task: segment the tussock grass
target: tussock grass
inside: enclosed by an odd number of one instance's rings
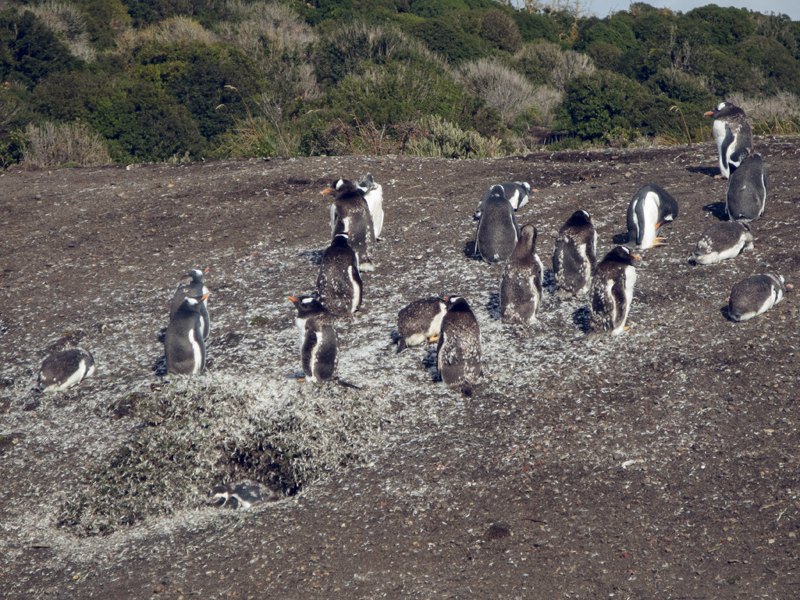
[[[112,163],[105,140],[82,123],[70,123],[62,124],[46,122],[39,126],[29,124],[25,132],[26,146],[24,153],[24,160],[40,166],[55,166],[73,163],[82,166],[100,166]]]
[[[743,109],[747,115],[755,134],[800,134],[800,97],[790,92],[779,92],[770,96],[763,96],[747,97],[740,93],[731,94],[727,99]]]
[[[504,122],[508,124],[512,122],[516,116],[533,106],[535,94],[533,87],[524,76],[501,63],[493,59],[480,59],[480,60],[464,64],[454,74],[456,79],[467,91],[483,98],[489,106],[498,110]]]
[[[456,125],[446,121],[435,115],[429,115],[418,120],[416,124],[421,134],[410,140],[406,146],[406,154],[429,157],[473,159],[496,158],[503,155],[501,149],[502,141],[493,137],[485,137],[474,131],[463,131]]]
[[[35,5],[26,6],[26,10],[33,12],[37,17],[48,28],[62,36],[72,55],[87,62],[93,62],[96,58],[96,53],[91,46],[86,24],[83,15],[79,9],[71,3],[65,2],[48,1]]]

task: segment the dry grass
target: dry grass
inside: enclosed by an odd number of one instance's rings
[[[765,96],[747,97],[740,93],[731,94],[727,99],[743,109],[747,115],[755,133],[760,134],[795,134],[800,133],[800,97],[790,92],[779,92],[771,96]]]
[[[455,74],[457,80],[467,91],[483,98],[489,106],[499,111],[504,122],[508,124],[512,122],[514,118],[534,105],[534,89],[524,76],[495,60],[491,59],[481,59],[476,61],[462,65]]]
[[[485,137],[474,131],[463,131],[456,125],[446,121],[435,115],[429,115],[416,122],[417,135],[408,141],[406,148],[406,154],[429,157],[442,158],[474,159],[497,158],[502,156],[501,145],[501,140],[493,137]]]
[[[533,98],[533,103],[538,109],[541,122],[544,127],[549,127],[554,118],[556,108],[561,104],[563,97],[563,92],[551,86],[544,85],[535,88]]]
[[[24,155],[25,160],[39,166],[56,166],[68,163],[75,163],[81,166],[100,166],[112,163],[105,141],[100,135],[93,132],[85,125],[80,123],[55,124],[50,122],[46,122],[39,126],[29,124],[25,133],[27,141],[27,146]]]
[[[563,91],[568,80],[578,75],[595,73],[596,69],[590,56],[569,50],[563,52],[560,45],[544,41],[540,41],[527,44],[513,56],[516,62],[529,61],[545,71],[549,77],[549,83],[559,91]]]
[[[79,9],[70,3],[62,2],[48,1],[37,5],[29,6],[25,9],[33,12],[42,23],[48,28],[62,36],[71,53],[76,57],[88,62],[93,62],[97,54],[91,46],[83,15]]]

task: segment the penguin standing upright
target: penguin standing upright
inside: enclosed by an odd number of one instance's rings
[[[45,359],[41,365],[38,377],[38,386],[48,393],[66,390],[78,384],[84,379],[93,375],[95,368],[94,358],[88,351],[78,348],[73,348],[52,354]]]
[[[590,293],[590,330],[592,334],[610,333],[617,336],[624,330],[632,299],[634,287],[636,280],[636,271],[633,265],[633,260],[640,257],[634,255],[626,246],[617,246],[608,253],[598,265],[592,281]]]
[[[331,379],[335,376],[338,359],[338,339],[333,324],[333,316],[319,301],[312,297],[302,296],[298,298],[287,297],[295,306],[298,312],[295,322],[298,331],[300,343],[301,364],[307,380],[313,383]]]
[[[663,244],[662,238],[656,236],[656,231],[663,223],[673,221],[678,215],[678,205],[676,200],[660,186],[653,184],[649,184],[644,186],[635,194],[628,207],[627,216],[628,242],[644,249]]]
[[[510,203],[515,212],[527,204],[531,193],[538,190],[532,190],[530,184],[523,182],[506,182],[498,185],[503,188],[503,195]],[[496,186],[491,186],[483,194],[474,213],[474,219],[480,219],[482,212],[483,202],[492,195],[492,189]]]
[[[332,238],[339,232],[349,232],[349,245],[358,253],[360,271],[374,271],[375,267],[372,261],[372,252],[375,245],[375,234],[373,221],[362,190],[357,187],[351,180],[339,179],[321,193],[326,194],[330,193],[334,195],[334,201],[331,207],[331,216]]]
[[[753,250],[754,246],[753,242],[754,238],[748,226],[744,223],[733,221],[723,221],[711,225],[705,229],[697,243],[696,248],[689,260],[690,263],[705,265],[716,263],[739,255],[743,250]]]
[[[194,269],[182,277],[179,283],[171,301],[169,319],[172,320],[186,297],[197,297],[209,294],[209,290],[204,283],[204,275],[211,269],[207,268],[204,270]],[[206,340],[210,332],[210,320],[207,307],[207,302],[203,301],[200,307],[200,313],[203,320],[203,339]]]
[[[482,204],[481,216],[477,226],[475,251],[487,262],[494,263],[505,261],[515,249],[518,239],[518,229],[512,204],[505,198],[502,186],[497,185],[492,188],[491,194]]]
[[[375,239],[377,240],[382,230],[384,218],[382,186],[375,182],[371,174],[368,173],[359,181],[358,186],[364,194],[364,198],[367,203],[373,222]]]
[[[726,195],[726,211],[730,220],[749,222],[764,215],[767,195],[767,184],[765,167],[762,157],[757,153],[743,160],[740,166],[731,174]]]
[[[201,313],[202,302],[210,295],[208,293],[201,296],[184,298],[167,328],[165,339],[165,349],[167,370],[169,373],[187,375],[201,373],[205,368],[206,349],[203,337],[203,319]]]
[[[481,354],[481,339],[479,325],[465,298],[451,297],[448,300],[448,309],[443,318],[438,342],[437,359],[438,370],[443,382],[451,388],[460,389],[463,393],[470,394],[472,387],[476,384],[482,373]]]
[[[399,311],[398,316],[398,328],[399,336],[397,353],[402,352],[406,347],[419,345],[428,341],[432,342],[437,340],[441,329],[442,320],[447,311],[447,303],[439,297],[433,297],[425,299],[416,300]]]
[[[720,175],[727,179],[752,149],[752,131],[743,109],[729,102],[721,102],[714,110],[706,112],[704,116],[714,116],[713,131],[719,155]]]
[[[531,324],[535,321],[542,295],[542,280],[544,268],[536,252],[537,229],[532,225],[528,224],[522,227],[519,240],[514,251],[505,267],[500,288],[500,310],[502,321],[508,323]]]
[[[771,274],[754,275],[738,283],[732,288],[729,300],[728,311],[729,317],[735,321],[746,321],[765,312],[781,301],[786,290],[792,286],[786,285],[783,276]]]
[[[563,299],[583,295],[589,291],[593,273],[596,267],[596,250],[597,234],[589,213],[584,210],[578,210],[572,214],[560,230],[556,240],[553,258],[553,268],[556,285],[555,290],[556,295]]]
[[[317,289],[323,303],[330,312],[339,318],[358,311],[362,300],[362,282],[359,271],[358,258],[356,253],[348,244],[349,236],[345,233],[339,233],[333,237],[332,243],[323,253],[317,283]]]

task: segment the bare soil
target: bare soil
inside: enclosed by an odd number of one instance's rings
[[[800,595],[800,463],[797,300],[793,292],[769,312],[746,323],[732,323],[724,314],[731,286],[753,274],[772,271],[800,284],[799,138],[760,138],[755,145],[766,161],[770,188],[765,217],[752,224],[756,250],[707,268],[686,263],[702,230],[721,216],[727,182],[718,178],[716,151],[711,144],[653,149],[543,153],[481,162],[398,157],[330,157],[64,169],[15,168],[0,175],[0,464],[0,596],[7,598],[692,598],[792,598]],[[88,487],[87,478],[143,428],[131,392],[151,393],[169,385],[158,368],[169,299],[182,273],[209,266],[211,331],[207,378],[260,380],[304,387],[291,378],[300,368],[292,305],[284,297],[313,291],[318,253],[328,244],[329,201],[318,193],[337,177],[355,178],[368,172],[383,186],[386,218],[374,273],[366,274],[363,314],[337,323],[342,349],[339,372],[381,416],[380,427],[341,466],[279,500],[243,512],[189,504],[107,535],[86,537],[57,525],[62,506]],[[547,291],[538,324],[526,330],[504,326],[497,317],[497,296],[502,269],[470,258],[476,202],[491,183],[526,180],[539,190],[518,214],[518,222],[539,228],[538,252],[548,268],[558,228],[579,207],[590,211],[598,228],[600,257],[624,238],[626,205],[642,184],[659,183],[679,201],[680,216],[662,229],[667,245],[644,252],[626,333],[590,345],[581,339],[587,300],[561,302]],[[436,294],[466,296],[481,324],[486,376],[470,398],[449,392],[435,378],[434,346],[396,354],[391,338],[397,311],[414,299]],[[69,392],[48,397],[33,391],[37,367],[50,351],[77,344],[95,353],[97,374]],[[311,390],[323,400],[337,385],[330,384]]]

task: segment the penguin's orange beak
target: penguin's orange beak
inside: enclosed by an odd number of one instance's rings
[[[204,295],[200,298],[200,301],[204,301],[205,299],[211,295],[210,292]]]
[[[320,193],[323,194],[328,194],[333,192],[333,190],[329,188],[329,189],[324,190]]]
[[[297,300],[295,298],[291,297],[288,297],[286,298],[292,302],[296,302]]]
[[[710,116],[714,114],[714,112],[713,111],[709,111],[705,113],[704,112],[704,116]]]
[[[539,190],[537,189],[531,189],[531,193],[538,193]]]
[[[205,273],[209,272],[210,271],[210,267],[209,267],[205,269],[204,272]]]
[[[641,258],[640,256],[633,254],[632,253],[633,258],[636,258],[634,259],[640,260]]]

